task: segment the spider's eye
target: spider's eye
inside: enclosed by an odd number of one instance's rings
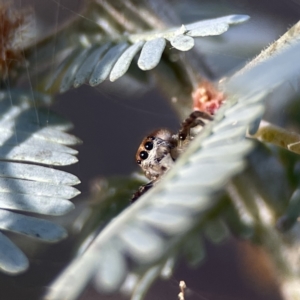
[[[139,157],[143,160],[147,159],[148,155],[149,154],[145,151],[141,151],[139,156],[141,156]]]
[[[141,164],[141,160],[137,160],[137,164]]]
[[[179,135],[179,140],[183,140],[182,141],[186,139],[186,134],[182,133],[180,134]]]
[[[153,142],[146,142],[144,146],[147,150],[152,150],[153,148]]]

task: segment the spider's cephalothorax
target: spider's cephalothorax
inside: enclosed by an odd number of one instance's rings
[[[143,170],[147,178],[153,181],[158,179],[162,175],[172,166],[176,157],[176,153],[177,142],[176,138],[172,135],[170,131],[165,129],[161,129],[151,133],[148,137],[144,138],[136,154],[136,160]]]
[[[190,129],[199,125],[202,127],[205,125],[205,121],[213,119],[209,114],[199,111],[193,111],[190,115],[181,125],[181,127],[177,134],[172,134],[168,129],[161,129],[153,132],[144,139],[140,145],[136,154],[136,160],[143,170],[146,177],[152,182],[140,187],[138,191],[133,195],[132,202],[133,202],[154,185],[173,165],[178,156],[182,153],[192,138],[190,135]]]

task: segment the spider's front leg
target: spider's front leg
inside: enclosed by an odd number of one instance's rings
[[[133,203],[140,197],[145,193],[151,188],[153,187],[154,183],[153,181],[152,181],[148,183],[139,187],[138,191],[134,193],[130,201],[130,203]]]
[[[183,141],[186,139],[190,132],[190,129],[199,125],[203,127],[205,126],[205,122],[202,120],[206,120],[210,121],[213,120],[212,116],[204,112],[200,111],[195,111],[191,113],[189,117],[182,122],[181,127],[181,128],[178,133],[179,140]]]

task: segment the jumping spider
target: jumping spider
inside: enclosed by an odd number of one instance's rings
[[[146,177],[152,181],[140,187],[136,193],[132,196],[131,202],[135,201],[143,194],[158,182],[158,181],[172,166],[178,157],[184,150],[192,138],[190,135],[190,129],[200,125],[202,128],[205,124],[205,120],[212,120],[211,115],[201,111],[193,111],[190,115],[181,125],[181,127],[177,134],[172,134],[168,129],[160,129],[153,132],[144,139],[140,145],[136,154],[136,161],[140,166],[144,172]]]

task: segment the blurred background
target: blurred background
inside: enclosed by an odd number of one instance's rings
[[[77,242],[76,233],[72,228],[73,223],[89,203],[88,199],[98,179],[111,176],[127,176],[138,169],[134,160],[136,150],[142,138],[155,129],[165,127],[177,131],[180,122],[164,94],[155,88],[154,81],[144,85],[138,85],[123,77],[115,83],[105,82],[95,88],[84,86],[58,95],[52,109],[74,123],[73,133],[84,142],[79,148],[79,164],[63,169],[78,176],[82,182],[78,187],[82,193],[74,201],[77,207],[75,211],[61,218],[52,219],[70,229],[70,238],[55,245],[47,245],[36,242],[27,243],[17,236],[10,235],[30,259],[30,269],[24,274],[13,277],[0,274],[0,299],[40,299],[51,282],[67,264],[74,254],[74,246]],[[156,2],[165,9],[173,8],[171,13],[178,22],[178,26],[203,19],[232,14],[246,14],[252,17],[247,23],[230,28],[228,32],[219,37],[196,38],[196,46],[203,54],[216,79],[230,74],[256,55],[300,19],[300,1],[296,0],[249,0],[189,1],[171,1],[169,6],[161,1]],[[262,251],[246,242],[232,238],[218,245],[207,242],[205,260],[198,266],[192,269],[187,266],[184,260],[179,263],[171,280],[156,282],[145,299],[176,299],[179,292],[178,284],[180,280],[184,280],[188,288],[185,299],[225,300],[250,299],[281,300],[271,270]],[[68,20],[81,17],[81,12],[86,2],[82,0],[14,0],[15,8],[32,7],[35,16],[38,36],[42,36],[57,30]],[[80,299],[120,299],[124,297],[119,295],[109,297],[97,294],[91,285],[84,293]],[[158,13],[164,11],[158,7]]]

